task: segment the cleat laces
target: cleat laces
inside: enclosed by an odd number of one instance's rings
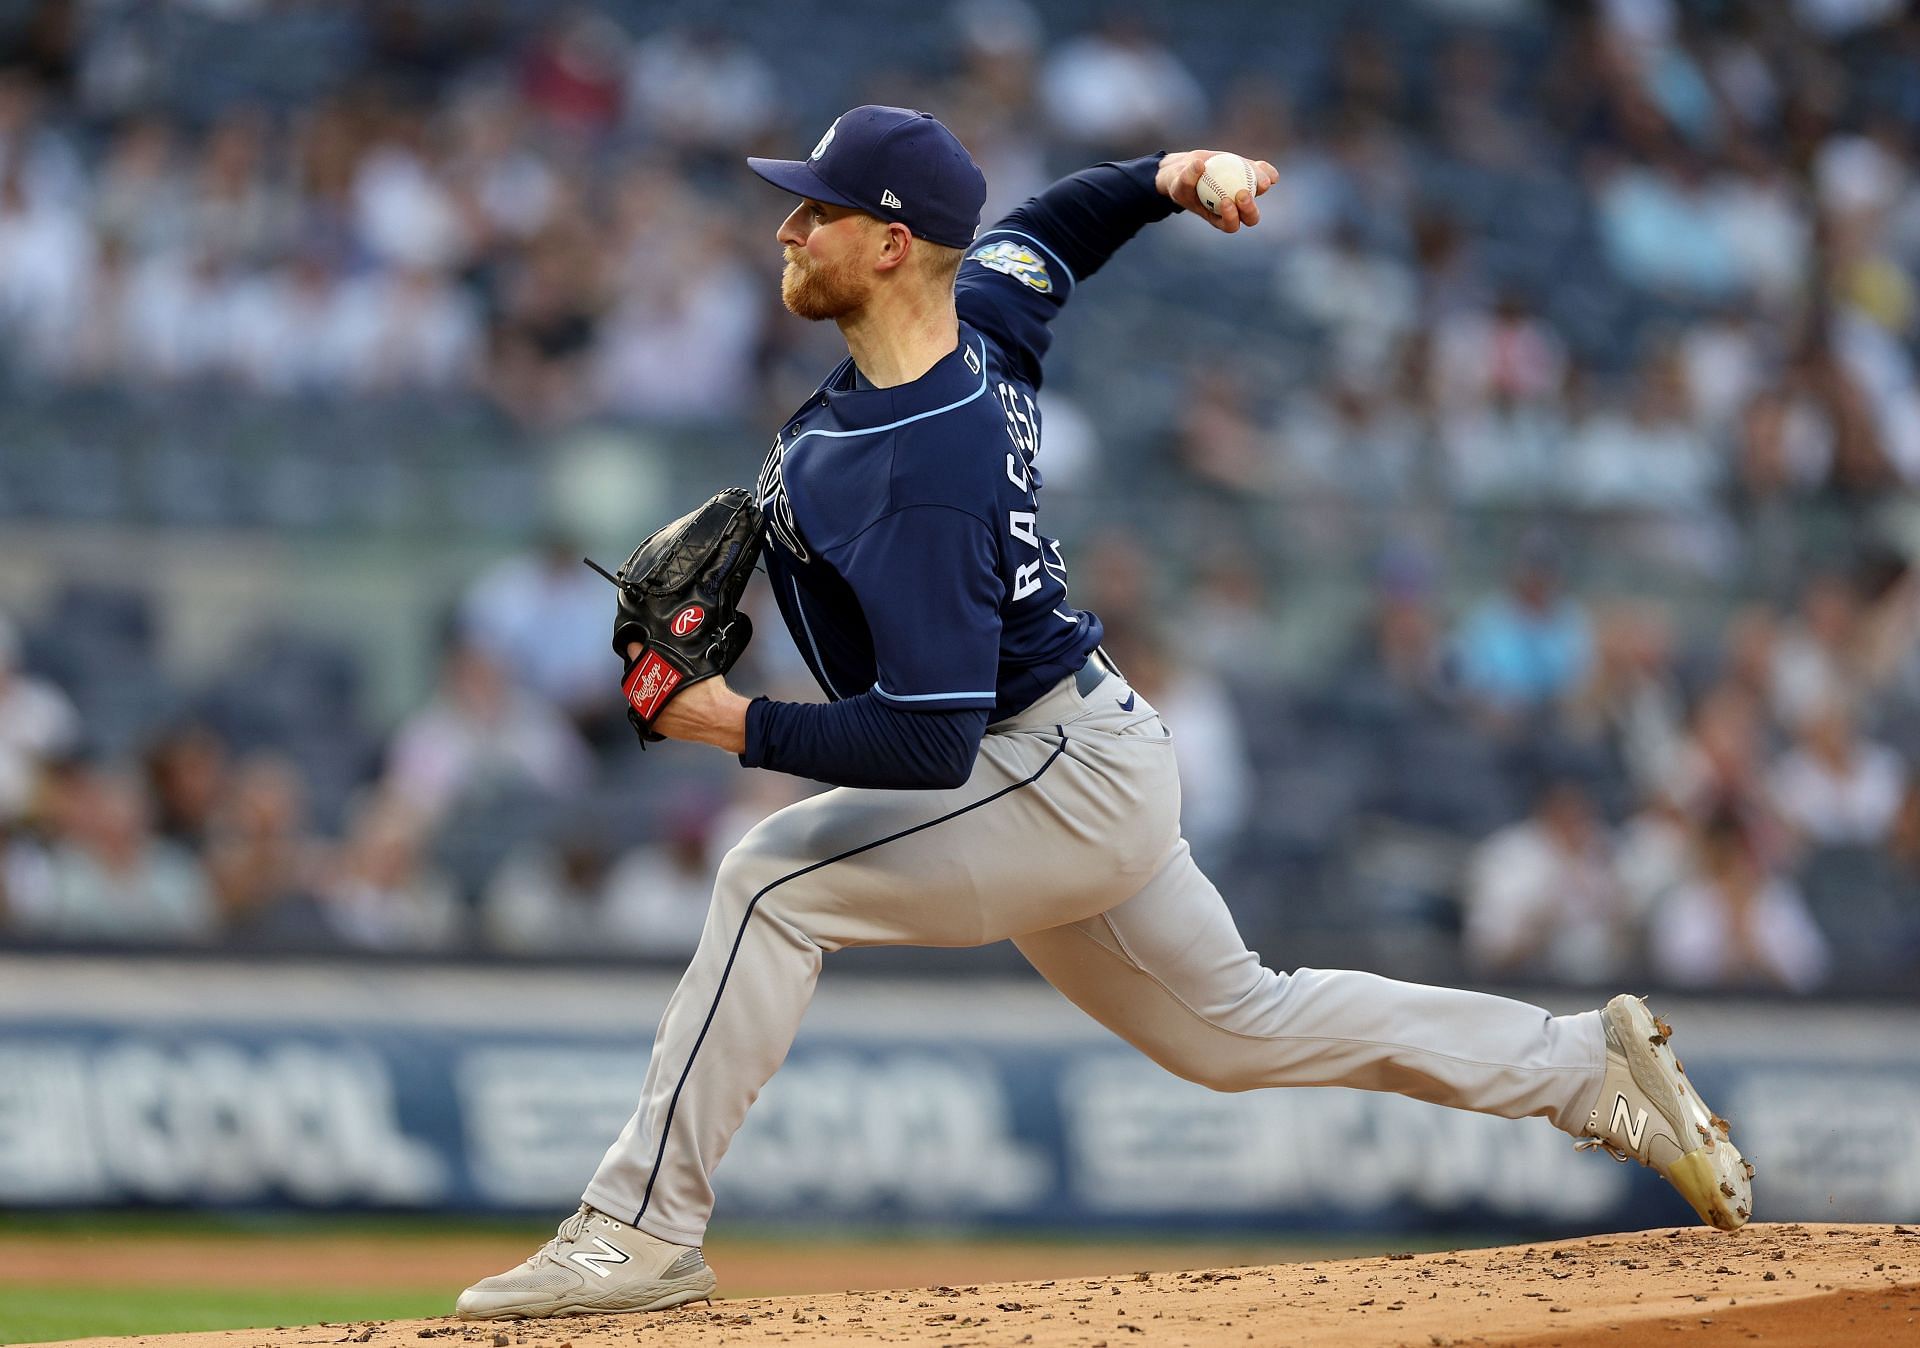
[[[1596,1136],[1588,1136],[1575,1139],[1574,1144],[1576,1151],[1602,1150],[1609,1154],[1617,1162],[1625,1163],[1637,1159],[1631,1152],[1610,1139]]]
[[[556,1262],[561,1262],[557,1250],[562,1243],[575,1241],[584,1231],[590,1210],[584,1203],[579,1210],[562,1221],[554,1235],[525,1262],[529,1266],[537,1265],[543,1258],[551,1258]]]

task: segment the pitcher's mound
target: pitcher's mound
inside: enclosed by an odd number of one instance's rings
[[[533,1322],[405,1321],[146,1337],[142,1348],[290,1348],[342,1344],[421,1348],[423,1339],[489,1348],[604,1348],[611,1345],[815,1345],[856,1343],[1111,1348],[1139,1345],[1407,1345],[1412,1348],[1482,1345],[1576,1348],[1636,1345],[1920,1345],[1920,1230],[1902,1226],[1754,1225],[1734,1235],[1687,1228],[1492,1249],[1192,1272],[1160,1272],[1039,1282],[730,1301],[649,1314]],[[133,1344],[136,1340],[95,1339],[88,1345]]]

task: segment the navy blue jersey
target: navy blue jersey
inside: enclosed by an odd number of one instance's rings
[[[870,691],[903,710],[990,709],[992,720],[1016,713],[1081,664],[1101,638],[1099,620],[1068,603],[1065,560],[1038,523],[1040,421],[1033,387],[986,332],[963,319],[958,347],[915,382],[887,389],[856,388],[852,360],[843,361],[778,435],[760,476],[759,497],[768,514],[767,570],[784,618],[821,687],[835,700]],[[960,292],[963,316],[994,306],[998,287],[973,286]]]
[[[860,381],[851,357],[841,362],[778,432],[760,475],[757,494],[768,516],[767,569],[783,619],[814,676],[831,701],[873,707],[858,717],[823,719],[802,705],[759,702],[749,711],[746,762],[856,785],[927,785],[963,779],[984,724],[1021,711],[1082,664],[1103,636],[1098,618],[1071,604],[1061,548],[1039,525],[1041,426],[1036,397],[1052,319],[1075,286],[1141,225],[1174,209],[1152,189],[1155,159],[1099,167],[1062,181],[979,237],[957,279],[958,345],[918,379],[889,389]],[[921,737],[897,713],[949,713],[950,727],[920,743],[892,744]]]

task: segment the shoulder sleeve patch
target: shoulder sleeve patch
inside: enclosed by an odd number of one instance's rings
[[[998,239],[979,246],[969,256],[991,270],[1010,276],[1041,294],[1051,294],[1053,284],[1044,261],[1035,250],[1011,240]]]

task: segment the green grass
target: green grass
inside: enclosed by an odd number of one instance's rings
[[[81,1287],[39,1290],[0,1286],[0,1343],[13,1344],[108,1335],[148,1334],[364,1320],[444,1316],[450,1312],[450,1298],[444,1287],[430,1292],[272,1291],[195,1288],[135,1288],[108,1290]]]

